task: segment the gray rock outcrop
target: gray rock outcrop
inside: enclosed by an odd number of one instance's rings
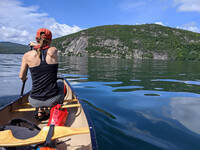
[[[69,53],[73,53],[73,55],[81,55],[79,54],[83,55],[87,55],[87,53],[85,49],[87,48],[88,44],[88,37],[82,36],[80,37],[75,39],[70,42],[65,48],[65,54],[68,55]]]

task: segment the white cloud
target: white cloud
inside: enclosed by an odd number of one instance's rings
[[[165,25],[161,22],[156,22],[154,23],[160,25],[164,26]]]
[[[55,37],[59,37],[64,35],[68,35],[69,34],[74,33],[81,30],[78,26],[75,26],[71,27],[65,24],[60,24],[55,22],[54,24],[53,22],[53,24],[49,26],[49,29],[53,32]]]
[[[49,17],[47,13],[40,13],[38,12],[39,8],[40,7],[34,6],[25,7],[19,0],[3,0],[1,1],[0,2],[0,41],[8,41],[25,44],[28,44],[30,41],[35,40],[35,35],[38,28],[44,27],[49,29],[52,30],[53,38],[54,38],[77,32],[81,30],[82,29],[77,26],[70,26],[65,24],[61,24],[57,22],[54,18]]]
[[[178,7],[178,10],[181,11],[195,11],[200,12],[200,0],[174,0],[175,5],[179,6]]]
[[[2,26],[0,28],[0,37],[1,35],[0,39],[4,41],[11,41],[21,43],[25,43],[27,39],[27,37],[30,41],[29,33],[25,30],[16,29],[12,27],[8,27]]]
[[[179,27],[178,25],[177,29],[178,28],[191,31],[194,32],[196,32],[200,33],[200,29],[195,22],[189,22],[191,23],[185,24]]]

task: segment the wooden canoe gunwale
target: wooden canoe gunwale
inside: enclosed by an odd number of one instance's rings
[[[11,102],[6,104],[2,107],[1,106],[0,111],[3,111],[4,109],[8,109],[6,108],[10,106],[11,107],[12,107],[13,104],[18,103],[22,103],[23,100],[27,95],[28,97],[30,92],[27,92],[27,93],[22,96],[23,97],[19,96],[20,97],[15,100]],[[12,108],[9,109],[13,110],[12,109]]]
[[[98,150],[98,146],[96,136],[94,125],[89,113],[87,109],[86,108],[85,104],[80,100],[79,101],[81,104],[83,108],[88,122],[90,133],[92,145],[92,150]]]

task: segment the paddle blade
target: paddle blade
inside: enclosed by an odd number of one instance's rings
[[[24,146],[33,144],[37,144],[44,143],[46,139],[48,133],[49,127],[50,126],[46,126],[35,136],[31,138],[25,139],[18,139],[14,137],[11,130],[0,131],[0,147],[6,146],[7,147]],[[84,134],[88,134],[89,132],[89,128],[73,128],[61,126],[55,126],[54,131],[54,135],[53,133],[52,140],[53,140],[64,137],[74,135]]]

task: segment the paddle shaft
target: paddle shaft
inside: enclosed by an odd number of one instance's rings
[[[45,144],[43,144],[47,147],[52,147],[53,145],[53,143],[51,139],[53,137],[54,129],[55,125],[50,125],[50,127],[48,131],[47,138],[46,136]]]
[[[25,85],[26,81],[27,80],[24,80],[22,86],[20,97],[21,96],[22,98],[23,94]]]

